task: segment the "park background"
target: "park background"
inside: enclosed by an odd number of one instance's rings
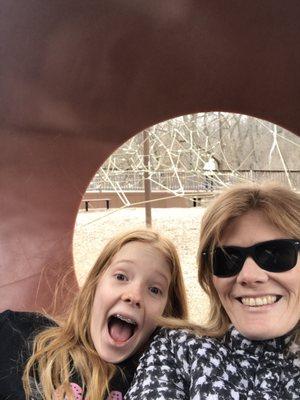
[[[201,290],[197,281],[196,253],[199,241],[199,233],[202,215],[208,203],[223,189],[235,183],[274,181],[286,185],[296,191],[300,191],[300,138],[283,128],[272,123],[245,115],[219,112],[211,112],[182,116],[153,126],[133,137],[110,156],[97,172],[91,181],[83,198],[76,222],[73,244],[75,269],[80,286],[84,281],[86,276],[105,244],[115,235],[130,228],[150,226],[166,235],[175,243],[180,255],[188,297],[190,317],[194,322],[205,322],[210,301]]]

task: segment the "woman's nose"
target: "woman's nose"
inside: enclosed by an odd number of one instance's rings
[[[259,267],[259,265],[255,262],[253,258],[249,257],[245,260],[245,262],[242,269],[237,276],[237,282],[244,286],[249,285],[255,285],[257,284],[266,282],[269,278],[268,272]]]

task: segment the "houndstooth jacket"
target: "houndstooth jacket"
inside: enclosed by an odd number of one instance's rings
[[[300,351],[299,346],[294,344],[294,336],[289,335],[271,340],[261,341],[251,341],[245,338],[235,329],[231,328],[222,340],[204,337],[198,337],[186,331],[161,329],[152,342],[147,352],[142,356],[131,387],[125,396],[125,400],[244,400],[248,399],[263,400],[279,400],[300,399]]]

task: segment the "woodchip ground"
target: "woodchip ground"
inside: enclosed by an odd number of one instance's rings
[[[198,283],[197,278],[196,255],[198,244],[201,219],[204,209],[199,207],[193,208],[156,208],[152,209],[152,214],[153,228],[170,238],[176,246],[180,256],[188,298],[190,319],[195,322],[200,323],[205,321],[209,304],[207,296],[203,293]],[[73,243],[75,267],[77,276],[80,284],[82,284],[89,270],[93,265],[100,252],[104,246],[112,237],[121,232],[133,228],[140,228],[145,226],[145,212],[143,208],[123,208],[125,209],[98,210],[92,210],[88,212],[80,211],[77,218]]]

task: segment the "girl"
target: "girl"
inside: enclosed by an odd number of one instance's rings
[[[157,325],[157,318],[161,316],[187,319],[187,306],[183,280],[178,257],[175,247],[169,240],[150,230],[135,230],[117,237],[109,242],[100,255],[80,292],[72,304],[68,318],[63,322],[56,321],[55,326],[45,328],[49,321],[28,313],[6,313],[4,317],[6,331],[5,338],[9,336],[7,329],[10,325],[12,334],[25,324],[24,337],[29,338],[31,319],[33,332],[42,325],[42,331],[35,336],[29,359],[26,363],[23,375],[23,381],[26,399],[44,399],[48,400],[57,399],[87,399],[91,400],[108,399],[121,400],[128,389],[136,367],[137,359],[149,340]],[[16,400],[16,394],[13,390],[19,382],[15,382],[4,394]]]

